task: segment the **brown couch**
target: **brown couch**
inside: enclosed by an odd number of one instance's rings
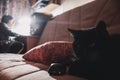
[[[83,78],[72,76],[67,74],[62,76],[50,76],[47,71],[49,66],[44,65],[40,63],[38,63],[27,61],[22,58],[23,55],[17,54],[9,54],[11,53],[7,54],[8,53],[4,54],[0,54],[0,80],[88,80]]]
[[[107,25],[107,29],[109,32],[109,34],[113,34],[118,33],[120,34],[120,4],[119,6],[120,1],[118,0],[94,0],[94,1],[84,5],[80,7],[78,7],[63,14],[56,17],[48,23],[39,41],[39,44],[49,41],[60,40],[73,41],[73,39],[67,30],[67,28],[78,29],[82,29],[82,28],[86,29],[87,28],[94,27],[100,20],[104,20],[105,21]],[[67,3],[63,8],[67,5],[70,3]],[[75,6],[75,3],[74,4]]]

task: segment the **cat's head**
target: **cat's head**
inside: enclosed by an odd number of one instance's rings
[[[104,21],[102,21],[98,22],[98,24],[94,27],[89,29],[83,30],[75,30],[68,28],[68,30],[72,35],[74,39],[73,45],[75,53],[77,54],[81,53],[79,52],[83,50],[80,49],[92,47],[96,45],[97,44],[101,44],[106,38],[107,40],[108,34],[108,33],[106,29],[106,25]]]

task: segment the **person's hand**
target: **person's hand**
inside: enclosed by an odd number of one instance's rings
[[[9,36],[9,40],[14,41],[16,37],[17,36]]]
[[[27,37],[26,36],[20,35],[18,36],[16,36],[15,40],[18,41],[23,39]]]

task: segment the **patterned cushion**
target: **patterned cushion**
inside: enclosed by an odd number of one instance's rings
[[[24,59],[31,61],[42,63],[48,65],[52,64],[50,63],[58,62],[68,65],[71,61],[74,56],[74,52],[72,48],[72,42],[64,41],[51,41],[47,42],[43,44],[37,46],[26,52],[23,56]]]

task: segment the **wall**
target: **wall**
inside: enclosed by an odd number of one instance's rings
[[[78,7],[69,11],[58,16],[54,19],[50,21],[49,22],[46,27],[43,33],[43,34],[40,39],[39,44],[49,41],[58,40],[73,41],[73,39],[67,30],[67,28],[79,29],[86,28],[84,29],[88,28],[93,27],[99,22],[97,21],[104,20],[106,22],[107,26],[107,28],[110,34],[120,33],[120,8],[119,3],[120,1],[118,0],[96,0],[92,2],[80,7]]]
[[[22,16],[29,15],[30,15],[31,11],[30,13],[31,9],[30,11],[31,7],[29,0],[3,0],[6,4],[6,5],[2,3],[4,2],[1,2],[1,4],[0,9],[1,13],[0,17],[1,16],[5,14],[9,14],[13,16],[16,20],[22,17]],[[2,10],[5,6],[5,11],[2,11]]]

